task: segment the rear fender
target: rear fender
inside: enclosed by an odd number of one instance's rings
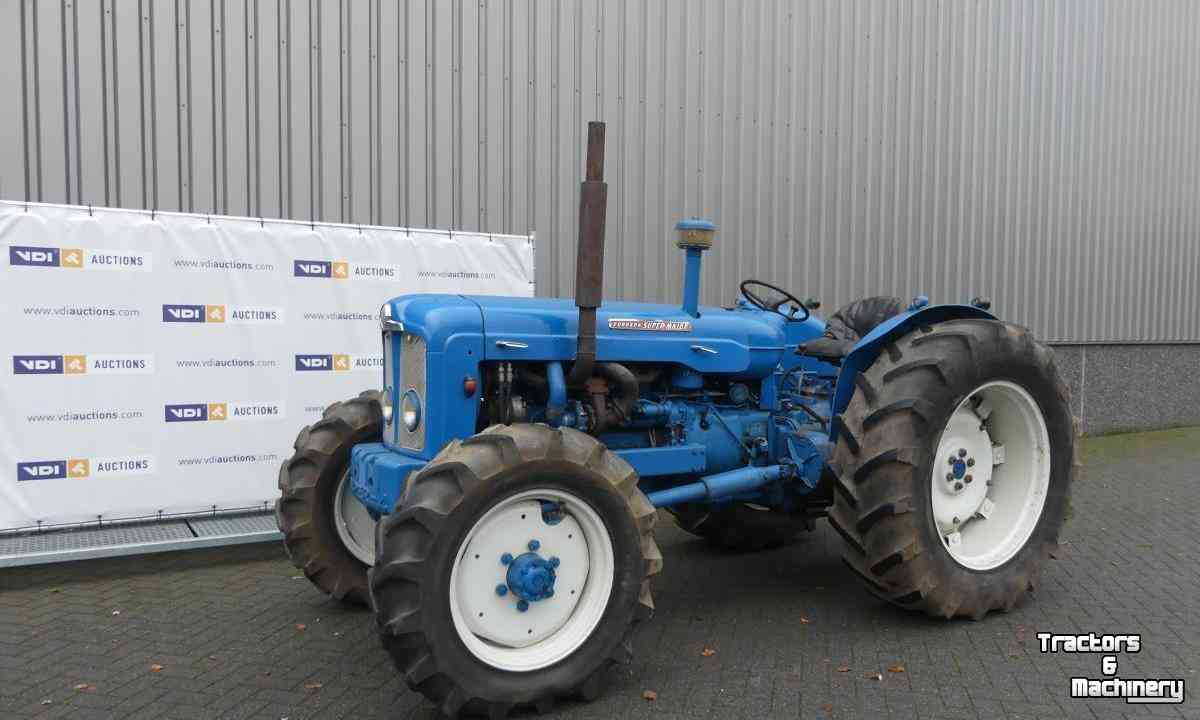
[[[832,406],[832,416],[836,416],[844,411],[853,396],[856,376],[871,366],[888,342],[909,332],[918,325],[930,325],[955,319],[997,319],[990,313],[974,306],[953,304],[928,306],[915,311],[906,311],[882,323],[855,345],[843,360],[837,380]],[[831,423],[830,439],[836,441],[841,423]]]

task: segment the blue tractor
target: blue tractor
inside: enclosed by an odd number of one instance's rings
[[[631,632],[652,613],[651,581],[664,565],[653,532],[659,508],[672,514],[683,529],[725,546],[750,550],[784,543],[825,516],[845,541],[845,562],[872,592],[897,605],[948,619],[1010,609],[1033,588],[1064,521],[1074,466],[1074,432],[1067,391],[1048,350],[1023,328],[995,319],[984,302],[943,305],[868,297],[822,320],[810,312],[817,303],[750,279],[730,308],[698,305],[701,257],[712,244],[715,226],[699,219],[679,222],[677,245],[685,252],[683,298],[679,305],[600,301],[604,215],[603,125],[590,124],[586,179],[582,186],[576,300],[407,294],[384,303],[379,314],[385,359],[381,388],[329,407],[320,421],[302,430],[281,472],[277,517],[289,556],[313,583],[332,596],[372,606],[381,640],[408,684],[448,713],[503,715],[515,708],[546,709],[563,696],[595,697],[609,665],[631,660]]]

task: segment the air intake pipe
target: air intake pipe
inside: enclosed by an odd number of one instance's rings
[[[597,121],[588,122],[585,180],[581,183],[577,256],[575,304],[579,309],[576,358],[566,380],[568,385],[579,385],[592,376],[596,355],[596,311],[602,301],[604,238],[607,197],[607,186],[603,179],[605,124]]]
[[[685,251],[682,308],[683,312],[693,317],[699,317],[699,305],[701,270],[701,256],[703,252],[711,249],[717,225],[708,220],[696,218],[688,218],[679,221],[675,226],[678,232],[677,247]]]

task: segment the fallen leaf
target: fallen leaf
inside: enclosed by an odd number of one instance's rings
[[[44,699],[41,701],[41,705],[48,705],[52,704],[53,701],[50,699]]]
[[[716,652],[714,649],[705,647],[700,654],[704,657],[709,657],[716,654]]]
[[[869,679],[878,681],[882,681],[882,674],[878,672],[874,672],[872,673],[868,673],[863,676],[865,679]]]
[[[270,676],[272,675],[272,671],[268,670],[262,673],[263,676]]]
[[[295,625],[295,629],[298,631],[302,632],[306,630],[307,626],[303,623],[299,623]]]
[[[122,613],[118,610],[114,610],[111,614],[114,616],[118,616]]]
[[[49,591],[51,593],[60,593],[62,589],[55,587],[54,588],[50,588]]]
[[[836,671],[840,673],[845,673],[850,671],[850,667],[847,665],[840,665],[836,667]]]
[[[832,712],[833,708],[832,704],[826,703],[820,706],[820,708],[823,712],[830,713]]]
[[[211,655],[207,658],[211,661],[215,661],[218,659],[217,656],[213,655]]]
[[[88,683],[81,683],[74,686],[75,690],[83,692],[91,692],[95,691],[96,687],[94,684]]]
[[[655,701],[657,698],[657,693],[652,690],[645,690],[642,694],[642,698],[647,701]]]
[[[300,580],[305,579],[305,575],[295,575],[290,577],[293,580]]]
[[[150,671],[156,673],[161,672],[165,667],[160,664],[152,664],[150,667]]]
[[[887,670],[892,673],[905,673],[906,669],[904,665],[900,664],[893,664],[895,665],[888,666]]]
[[[805,616],[801,616],[799,620],[800,624],[810,624],[811,620],[807,617]]]
[[[316,681],[308,681],[304,683],[304,688],[307,690],[315,690],[323,688],[323,683]]]

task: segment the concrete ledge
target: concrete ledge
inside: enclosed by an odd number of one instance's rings
[[[1138,345],[1055,345],[1056,363],[1072,389],[1072,411],[1082,422],[1082,431],[1089,435],[1200,425],[1200,344],[1142,344]]]

